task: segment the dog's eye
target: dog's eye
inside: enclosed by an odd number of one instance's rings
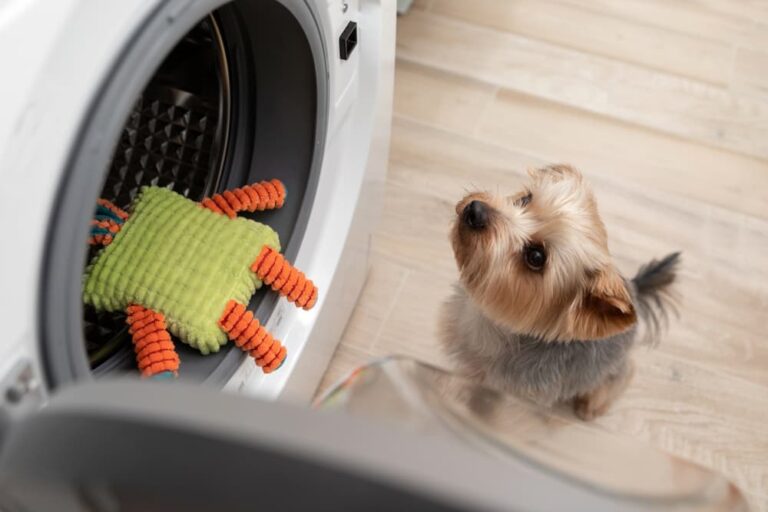
[[[539,245],[529,245],[524,250],[524,260],[529,269],[537,272],[542,270],[547,260],[547,256],[544,248]]]
[[[528,205],[530,202],[532,198],[532,194],[533,193],[529,192],[527,194],[519,198],[515,201],[516,205],[520,207],[524,207]]]

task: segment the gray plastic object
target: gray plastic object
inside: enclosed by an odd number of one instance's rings
[[[93,382],[70,387],[53,397],[48,407],[11,424],[0,451],[0,511],[109,512],[291,510],[364,510],[473,511],[508,510],[523,511],[588,510],[592,512],[644,509],[600,496],[524,464],[498,460],[440,435],[418,435],[339,413],[314,411],[284,404],[261,402],[196,386],[130,380]]]

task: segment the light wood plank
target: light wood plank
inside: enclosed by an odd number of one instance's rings
[[[720,16],[739,19],[759,21],[764,23],[768,21],[768,4],[763,0],[740,0],[736,3],[731,0],[685,0],[682,4],[692,11],[708,11]]]
[[[455,75],[423,73],[421,66],[399,60],[396,69],[396,79],[398,91],[394,101],[395,112],[407,111],[418,117],[428,117],[447,129],[458,131],[473,130],[479,119],[478,112],[482,112],[493,100],[497,87],[478,83],[469,83],[464,79]],[[445,92],[441,94],[429,94],[429,90]]]
[[[759,157],[768,158],[768,107],[764,102],[731,93],[723,88],[584,53],[515,35],[472,25],[429,13],[416,11],[401,19],[398,27],[398,54],[400,58],[459,75],[592,112],[627,121],[668,133]]]
[[[395,305],[410,272],[410,266],[406,267],[385,259],[379,258],[374,254],[371,268],[365,288],[366,293],[362,294],[346,329],[344,336],[355,340],[358,348],[369,349],[374,346],[382,331],[385,327],[385,322]]]
[[[689,2],[662,0],[559,0],[575,7],[632,22],[696,37],[702,37],[721,42],[729,46],[743,37],[745,32],[754,19],[757,5],[748,6],[748,2],[741,2],[738,9],[731,8],[724,10],[715,5],[709,6],[703,4],[693,5]]]
[[[753,414],[753,406],[766,410],[768,398],[765,388],[721,375],[677,359],[668,358],[658,353],[638,355],[636,378],[621,401],[617,402],[612,412],[596,423],[611,431],[632,435],[670,452],[708,467],[717,469],[748,491],[755,503],[765,505],[768,480],[764,461],[768,451],[768,435],[761,424],[763,420],[760,415]]]
[[[765,35],[766,45],[760,50],[756,50],[744,48],[738,50],[735,63],[733,83],[733,87],[751,94],[755,94],[764,97],[768,97],[768,34]],[[768,24],[764,28],[768,33]]]
[[[411,6],[412,11],[413,10],[426,10],[430,8],[433,0],[414,0]]]
[[[318,393],[321,393],[340,379],[347,373],[377,356],[381,356],[387,354],[373,348],[386,327],[386,323],[400,296],[411,269],[381,257],[373,250],[370,272],[363,291],[343,334],[333,360],[318,387]]]
[[[744,48],[752,50],[765,52],[768,51],[768,15],[761,20],[753,20],[750,26],[745,32],[745,33],[734,41],[737,48]],[[766,8],[768,8],[768,3],[766,3]],[[739,78],[737,74],[735,78]]]
[[[438,343],[438,318],[441,305],[450,292],[453,278],[444,274],[434,273],[428,270],[418,271],[414,270],[407,281],[402,294],[387,321],[387,326],[373,348],[376,353],[405,355],[437,366],[451,368],[453,364],[441,349]]]
[[[494,28],[589,53],[609,57],[697,80],[720,85],[727,83],[728,75],[722,71],[729,69],[733,50],[728,43],[711,39],[705,31],[695,36],[639,23],[631,19],[612,16],[600,11],[548,0],[474,0],[470,3],[463,0],[434,0],[430,12],[448,16],[478,25]]]

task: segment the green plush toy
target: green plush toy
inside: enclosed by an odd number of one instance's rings
[[[286,358],[286,349],[265,330],[246,307],[253,293],[265,283],[300,307],[311,309],[317,298],[317,287],[281,256],[279,237],[269,226],[236,216],[237,211],[253,211],[278,208],[284,204],[285,188],[279,180],[271,180],[218,194],[197,203],[165,188],[145,187],[135,199],[129,214],[105,200],[99,200],[89,242],[106,246],[88,266],[84,279],[83,301],[100,311],[126,311],[139,368],[144,376],[177,375],[180,361],[168,331],[203,354],[215,352],[229,340],[250,354],[266,374],[277,369]]]

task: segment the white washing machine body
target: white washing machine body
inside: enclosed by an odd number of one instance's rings
[[[181,20],[200,18],[224,1],[124,0],[118,3],[95,0],[12,0],[0,6],[0,60],[7,71],[0,97],[0,223],[1,257],[0,320],[4,327],[0,342],[0,380],[6,389],[27,390],[40,383],[43,397],[53,384],[46,343],[56,342],[59,327],[49,320],[72,301],[51,299],[54,286],[49,287],[50,262],[73,257],[58,252],[49,239],[58,233],[63,198],[61,192],[67,167],[73,165],[73,151],[89,122],[93,124],[94,100],[114,76],[121,60],[131,58],[127,48],[141,37],[140,28],[150,21],[169,30]],[[237,366],[216,383],[228,389],[270,398],[288,395],[303,401],[311,395],[331,357],[362,286],[367,270],[370,234],[377,217],[388,154],[393,74],[395,2],[367,0],[283,0],[279,1],[305,28],[318,34],[312,51],[319,70],[317,89],[325,107],[325,115],[318,117],[315,164],[319,169],[313,193],[308,195],[303,231],[293,242],[293,262],[315,281],[321,292],[315,309],[305,312],[280,299],[266,314],[266,327],[289,348],[289,356],[281,370],[265,377],[248,358],[238,357]],[[351,21],[357,24],[360,42],[346,60],[339,57],[340,36]],[[90,147],[114,146],[114,138],[105,128],[103,141],[91,135]],[[76,272],[81,260],[60,266],[62,272]],[[159,60],[170,41],[153,49]],[[96,198],[84,196],[84,204]],[[72,328],[61,324],[61,332]],[[42,311],[47,300],[48,313]]]

